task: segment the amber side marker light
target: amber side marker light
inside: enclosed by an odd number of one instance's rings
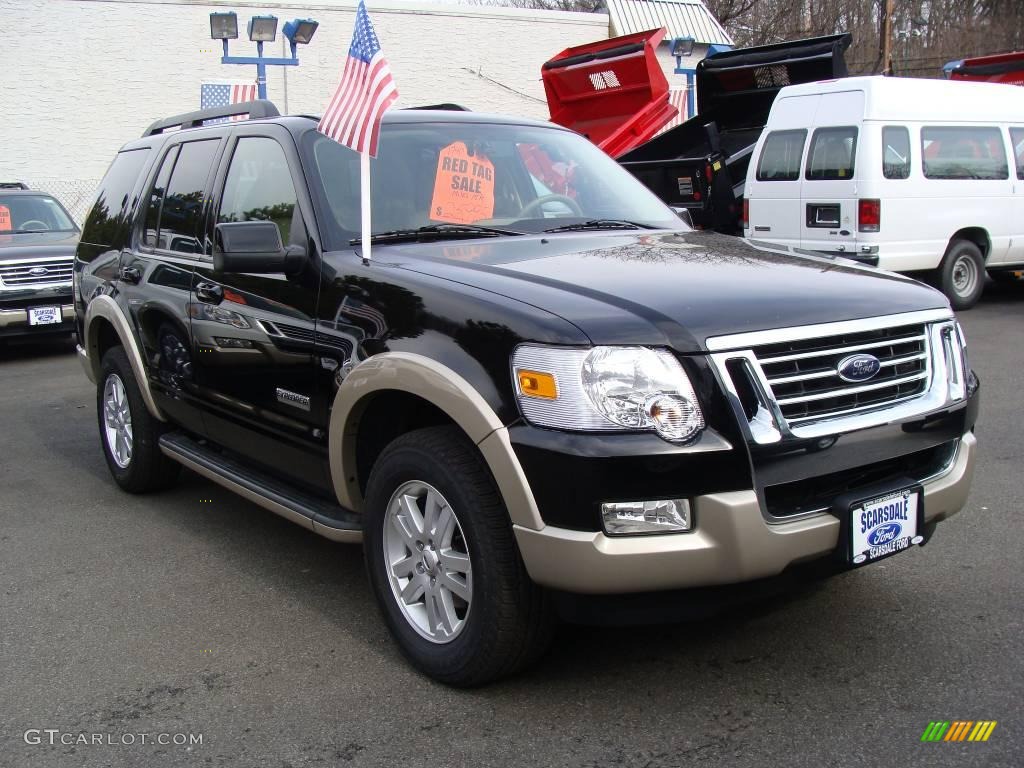
[[[517,376],[520,390],[523,395],[545,399],[557,399],[557,388],[556,381],[553,375],[546,373],[521,369],[517,369]]]

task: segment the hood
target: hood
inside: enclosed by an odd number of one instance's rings
[[[11,259],[69,257],[74,256],[76,247],[79,240],[79,232],[45,232],[18,234],[6,234],[0,233],[0,262]]]
[[[554,313],[579,327],[595,344],[639,344],[668,346],[682,353],[704,352],[707,338],[721,335],[949,307],[944,295],[911,279],[841,259],[797,255],[756,249],[738,238],[706,232],[644,234],[632,233],[573,233],[395,246],[378,250],[379,258],[400,267],[481,288]]]

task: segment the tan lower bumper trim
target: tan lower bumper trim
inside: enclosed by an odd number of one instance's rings
[[[827,514],[785,523],[767,525],[761,513],[756,492],[749,490],[697,497],[694,501],[697,528],[693,533],[642,537],[609,537],[601,533],[571,531],[550,526],[537,530],[514,526],[517,542],[531,577],[539,584],[571,592],[598,594],[630,593],[743,582],[778,574],[791,564],[825,555],[836,548],[839,534],[839,520]],[[946,474],[924,485],[926,519],[930,522],[944,519],[956,513],[965,504],[973,472],[977,442],[972,434],[963,435],[954,464]]]

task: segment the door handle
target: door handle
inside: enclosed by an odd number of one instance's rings
[[[221,302],[223,298],[223,288],[217,284],[205,282],[198,282],[195,288],[196,295],[199,300],[206,303],[216,304]]]
[[[138,268],[131,266],[120,267],[119,274],[119,279],[126,283],[133,284],[138,284],[141,280],[142,275],[140,270]]]

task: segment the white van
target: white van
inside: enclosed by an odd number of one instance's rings
[[[839,255],[900,272],[928,271],[927,278],[943,290],[957,310],[972,307],[982,292],[985,269],[998,280],[1024,267],[1024,87],[997,84],[882,77],[857,77],[785,87],[779,92],[750,164],[745,188],[744,235],[753,242]]]

